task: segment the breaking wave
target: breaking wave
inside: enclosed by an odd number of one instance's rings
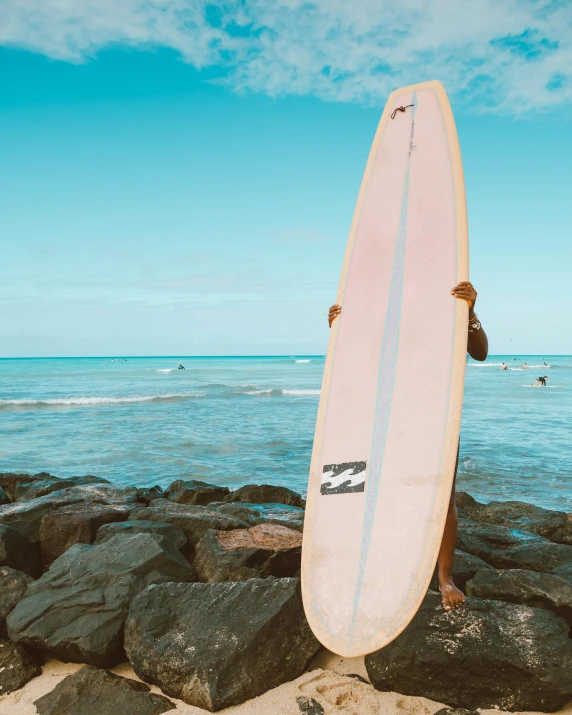
[[[66,406],[76,407],[106,405],[117,405],[138,403],[172,401],[202,397],[206,396],[206,393],[181,393],[179,394],[169,394],[149,396],[105,397],[79,397],[44,399],[37,400],[31,399],[14,399],[12,400],[0,399],[0,409],[12,407],[37,407]]]

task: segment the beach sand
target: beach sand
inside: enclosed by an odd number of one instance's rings
[[[220,712],[230,715],[301,715],[296,698],[304,696],[313,698],[321,704],[326,715],[432,715],[446,705],[421,697],[405,696],[396,693],[378,692],[371,686],[344,676],[351,673],[367,677],[363,658],[344,659],[327,651],[321,651],[312,662],[308,671],[295,680],[282,685],[240,705],[228,708]],[[50,659],[43,668],[42,675],[31,680],[24,688],[0,698],[0,715],[37,715],[34,700],[49,692],[65,677],[75,672],[83,666]],[[171,712],[179,712],[188,715],[205,715],[207,711],[170,698],[178,707]],[[123,664],[111,670],[119,675],[139,680],[129,664]],[[572,715],[572,703],[558,712],[559,715]],[[498,715],[499,711],[491,710],[482,710],[483,715]],[[153,692],[162,693],[156,686],[150,686]]]

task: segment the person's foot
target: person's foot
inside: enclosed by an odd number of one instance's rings
[[[455,586],[451,578],[440,581],[440,592],[441,592],[444,610],[449,611],[453,610],[465,602],[465,596],[461,590]]]

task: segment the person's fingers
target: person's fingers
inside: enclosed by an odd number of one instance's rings
[[[457,287],[452,289],[453,294],[454,293],[465,293],[469,294],[476,295],[475,291],[469,287]]]
[[[338,317],[341,312],[341,306],[338,304],[334,304],[336,305],[331,306],[329,310],[328,317],[328,323],[330,328],[331,328],[333,321]]]

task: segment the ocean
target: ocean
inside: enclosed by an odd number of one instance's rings
[[[324,360],[315,356],[289,356],[281,357],[161,357],[0,359],[0,471],[49,472],[57,476],[95,474],[119,484],[166,486],[175,479],[194,478],[234,487],[253,482],[281,484],[304,494],[306,487]],[[572,421],[572,356],[490,356],[484,364],[468,360],[457,487],[484,501],[518,499],[549,508],[572,511],[572,450],[569,438]],[[540,375],[548,375],[547,387],[534,387],[530,384]],[[503,361],[511,369],[499,370]],[[525,361],[530,369],[519,369]],[[186,370],[177,369],[181,360]]]

